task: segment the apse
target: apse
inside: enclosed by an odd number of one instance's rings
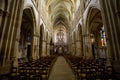
[[[59,45],[57,44],[62,45],[68,44],[67,43],[67,35],[65,26],[63,24],[59,24],[55,26],[54,29],[53,35],[54,37],[53,38],[55,46],[56,45]]]

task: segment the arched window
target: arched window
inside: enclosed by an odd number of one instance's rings
[[[60,30],[57,34],[57,41],[64,41],[64,33],[61,31]]]
[[[92,45],[93,44],[95,40],[94,36],[95,35],[91,33],[90,35],[91,41]]]
[[[104,25],[102,28],[101,26],[100,35],[100,43],[101,47],[105,47],[106,45],[106,35],[104,29]]]

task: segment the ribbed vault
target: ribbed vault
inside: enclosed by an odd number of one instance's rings
[[[67,34],[66,34],[70,28],[71,21],[74,19],[74,15],[78,8],[80,4],[80,0],[43,0],[43,2],[46,7],[46,9],[48,13],[48,15],[50,19],[53,26],[53,35],[54,35],[58,32],[60,31],[58,30],[62,30],[62,31],[65,35],[67,38]],[[63,27],[60,27],[61,26]]]
[[[48,13],[51,19],[51,21],[53,24],[54,25],[60,21],[61,23],[61,21],[65,23],[63,24],[65,24],[69,25],[71,20],[72,20],[72,19],[74,15],[74,13],[78,6],[77,4],[81,2],[78,0],[46,0],[46,2],[45,2],[47,7]]]

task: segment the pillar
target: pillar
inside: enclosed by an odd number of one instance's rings
[[[93,58],[92,49],[92,44],[90,34],[88,34],[88,41],[89,53],[89,57],[90,59]]]
[[[6,62],[6,52],[5,54],[6,50],[5,52],[6,44],[6,38],[8,38],[8,36],[6,32],[6,30],[7,32],[10,27],[9,24],[11,21],[10,22],[11,16],[9,13],[10,11],[8,10],[10,10],[10,6],[12,6],[11,10],[12,9],[11,13],[12,15],[14,10],[13,9],[15,2],[14,0],[11,4],[11,1],[9,0],[7,5],[4,6],[7,6],[3,13],[4,16],[5,17],[1,17],[2,23],[0,23],[0,74],[3,74],[11,72],[10,71],[11,64],[10,63],[10,59],[9,62]]]
[[[8,9],[3,10],[3,3],[4,4],[5,4],[5,1],[2,0],[0,3],[0,8],[1,6],[0,13],[0,57],[1,61],[0,59],[0,65],[3,65],[3,61],[4,57],[3,57],[5,53],[3,50],[5,48],[5,44],[3,44],[3,41],[5,41],[4,37],[5,35],[5,30],[9,28],[7,23],[9,20],[9,16],[10,16],[9,12],[8,8],[9,9],[11,3],[7,4],[9,5],[5,5],[4,6],[8,6],[6,8]],[[5,39],[7,37],[6,35]],[[14,3],[13,2],[13,4],[14,4]],[[12,12],[11,13],[12,15]]]
[[[8,62],[7,63],[10,61],[10,57],[11,53],[14,53],[14,50],[12,45],[15,45],[14,49],[15,48],[17,47],[15,46],[19,43],[15,41],[18,40],[16,41],[19,41],[17,36],[17,39],[16,39],[14,35],[17,34],[17,28],[19,28],[19,24],[18,26],[19,21],[17,20],[21,19],[19,18],[23,16],[22,15],[20,16],[18,15],[18,11],[19,1],[15,1],[17,2],[12,5],[14,5],[12,11],[13,9],[11,16],[12,17],[8,20],[11,22],[8,22],[6,28],[4,38],[6,40],[3,41],[3,45],[5,45],[3,51],[5,51],[4,59],[4,63]],[[16,53],[16,51],[15,51],[15,54],[17,54],[19,53]],[[8,25],[9,23],[9,27],[8,29]],[[12,56],[15,57],[16,59],[17,55],[16,57],[14,56]],[[20,21],[21,23],[21,20]],[[17,50],[19,49],[16,49]]]
[[[86,58],[86,53],[85,50],[86,52],[85,44],[86,46],[85,39],[85,35],[82,35],[83,41],[83,45],[84,43],[83,48],[83,58]]]
[[[36,60],[34,59],[38,59],[40,57],[39,52],[39,44],[38,46],[39,42],[39,36],[34,34],[32,40],[31,45],[31,49],[30,58]]]
[[[81,53],[82,49],[81,46],[81,42],[82,41],[78,40],[76,42],[76,56],[82,57],[82,51]]]
[[[76,33],[77,33],[76,42],[75,41],[76,45],[76,56],[82,57],[82,49],[81,36],[82,34],[79,33],[83,33],[78,30]]]
[[[96,47],[95,52],[95,58],[98,59],[99,57],[100,51],[99,53],[100,48],[99,44],[100,46],[100,42],[99,33],[95,33],[97,34],[94,34],[95,40],[94,45],[95,43],[95,49]],[[97,32],[99,32],[98,30]]]
[[[2,30],[1,26],[2,26],[3,14],[4,12],[1,8],[0,10],[0,32]]]
[[[76,50],[75,52],[76,48],[74,41],[72,44],[72,55],[76,55]]]
[[[92,48],[91,43],[90,34],[85,34],[84,37],[84,46],[85,44],[84,51],[84,58],[88,59],[93,57],[92,52]]]
[[[68,33],[66,34],[71,34],[69,35],[67,35],[67,43],[68,45],[67,54],[71,54],[72,50],[71,46],[72,46],[71,36],[69,36],[72,34]]]
[[[0,53],[4,54],[1,56],[3,56],[2,61],[3,59],[2,64],[2,68],[0,68],[1,69],[0,71],[4,73],[6,73],[10,72],[10,70],[11,66],[16,67],[18,66],[18,61],[17,63],[18,59],[17,61],[18,54],[18,50],[19,38],[20,30],[19,32],[20,28],[22,15],[23,2],[24,0],[21,2],[21,4],[19,4],[19,1],[20,1],[22,0],[17,1],[16,0],[12,1],[10,1],[12,0],[8,1],[8,5],[7,5],[8,7],[6,11],[6,14],[4,18],[5,18],[4,20],[3,29],[0,42],[0,48],[1,46],[0,51]],[[8,14],[9,11],[11,14]],[[10,45],[7,44],[10,43]],[[19,5],[19,9],[18,7]]]
[[[47,44],[45,40],[43,40],[42,43],[42,56],[46,56],[46,46]]]
[[[47,43],[47,56],[51,55],[50,54],[50,43]]]
[[[5,2],[6,1],[2,0],[0,2],[0,32],[2,29],[1,28],[3,20],[2,22],[3,19],[3,17],[5,6]]]
[[[107,37],[107,64],[105,65],[110,66],[111,64],[111,60],[113,60],[113,66],[117,67],[115,69],[120,72],[120,68],[119,70],[120,64],[118,63],[120,60],[120,44],[119,46],[120,42],[120,38],[119,35],[120,31],[120,27],[118,26],[120,26],[119,19],[119,14],[117,14],[115,7],[116,6],[115,2],[120,0],[113,1],[111,0],[107,1],[109,0],[99,0],[101,8],[102,16],[105,29],[105,30]]]
[[[12,60],[13,64],[12,67],[18,67],[18,61],[19,47],[17,46],[19,46],[20,32],[21,27],[22,17],[23,10],[24,0],[18,0],[15,4],[17,5],[14,7],[17,7],[13,9],[15,9],[14,14],[10,17],[13,18],[13,15],[15,19],[11,19],[13,23],[10,23],[11,29],[9,31],[8,39],[7,46],[9,47],[6,47],[6,51],[8,51],[8,53],[6,52],[7,53],[6,56],[7,61]],[[21,2],[21,4],[18,3]]]

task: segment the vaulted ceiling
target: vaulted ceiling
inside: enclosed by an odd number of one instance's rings
[[[63,35],[67,37],[67,33],[68,31],[72,20],[74,19],[75,13],[78,9],[80,4],[80,0],[42,0],[41,5],[45,7],[48,15],[50,19],[53,26],[53,30],[54,38],[58,32],[61,31],[65,34]],[[56,40],[55,37],[54,40]],[[66,43],[66,40],[65,41]]]
[[[48,14],[49,14],[51,19],[54,25],[55,24],[60,22],[64,22],[62,23],[69,25],[69,22],[73,19],[74,15],[74,13],[77,9],[79,5],[80,1],[81,0],[46,0],[46,5],[48,10]]]

